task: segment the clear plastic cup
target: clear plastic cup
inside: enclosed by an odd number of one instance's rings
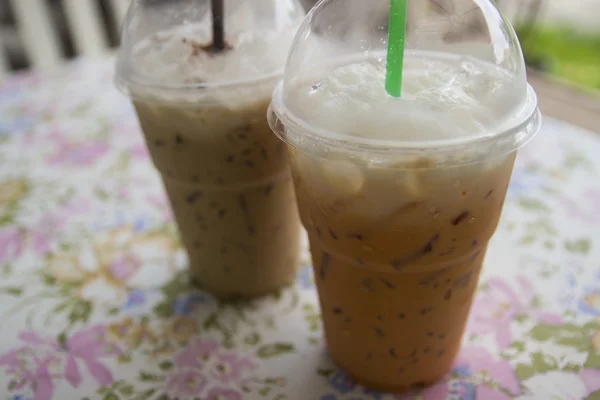
[[[399,391],[434,382],[448,372],[459,348],[488,243],[497,226],[518,149],[534,136],[541,122],[534,90],[527,84],[524,60],[515,32],[490,0],[409,1],[402,96],[394,99],[385,92],[387,34],[389,17],[389,0],[322,0],[307,16],[292,47],[282,82],[276,87],[268,117],[272,129],[288,145],[301,219],[308,233],[330,356],[356,381],[379,390]]]
[[[272,91],[283,70],[286,54],[304,14],[300,5],[293,0],[224,0],[224,24],[225,50],[216,49],[212,40],[212,15],[210,1],[188,0],[162,2],[134,0],[126,17],[117,69],[117,84],[133,101],[153,162],[160,172],[185,246],[189,255],[191,272],[203,287],[219,297],[254,296],[266,294],[292,282],[299,264],[299,223],[285,148],[269,129],[265,116]]]

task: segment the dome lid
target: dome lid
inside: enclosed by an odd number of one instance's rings
[[[385,83],[390,15],[390,0],[321,0],[306,17],[297,34],[289,55],[283,79],[274,93],[270,123],[276,133],[290,144],[316,142],[341,148],[389,150],[395,148],[429,149],[437,148],[449,151],[473,141],[502,141],[513,150],[528,141],[539,129],[540,116],[534,91],[528,84],[523,53],[513,28],[491,0],[428,0],[408,1],[403,71],[402,93],[400,97],[392,97],[386,91]]]

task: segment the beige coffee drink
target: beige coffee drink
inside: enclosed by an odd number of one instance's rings
[[[299,243],[300,227],[285,147],[271,131],[265,118],[271,94],[301,15],[295,8],[279,18],[277,26],[248,26],[247,18],[255,14],[257,4],[230,2],[236,6],[226,16],[226,21],[233,31],[227,35],[226,50],[217,53],[211,46],[212,36],[208,16],[196,23],[182,24],[150,34],[132,47],[130,64],[137,65],[136,73],[146,81],[133,79],[127,83],[154,164],[160,172],[185,246],[188,251],[192,275],[205,289],[222,298],[264,295],[293,282],[299,263]],[[269,3],[262,0],[255,3]]]

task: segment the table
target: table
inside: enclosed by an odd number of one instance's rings
[[[80,61],[53,73],[16,75],[0,84],[0,385],[1,399],[124,399],[277,399],[357,400],[362,399],[600,399],[600,157],[600,137],[560,121],[546,118],[540,135],[520,153],[501,223],[491,245],[462,350],[450,375],[432,387],[404,395],[377,393],[354,384],[326,357],[317,299],[305,245],[302,269],[295,286],[265,299],[248,302],[221,303],[192,286],[185,273],[186,262],[158,175],[152,167],[131,107],[112,85],[112,63]]]

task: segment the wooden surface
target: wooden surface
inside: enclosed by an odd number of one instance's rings
[[[538,96],[541,110],[543,114],[563,120],[600,134],[600,92],[595,92],[576,87],[565,82],[534,71],[529,71],[528,74],[530,82],[535,89]]]

